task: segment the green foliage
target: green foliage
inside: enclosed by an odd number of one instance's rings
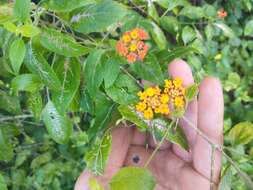
[[[153,177],[150,172],[146,169],[142,168],[128,167],[124,167],[126,168],[121,169],[112,179],[110,182],[110,186],[112,190],[126,190],[130,188],[130,189],[135,190],[153,190],[155,186],[155,182]]]
[[[150,85],[142,84],[143,80],[158,85],[163,85],[165,79],[170,77],[167,72],[169,63],[175,59],[182,58],[188,62],[192,70],[196,84],[187,86],[186,91],[187,104],[198,96],[198,86],[205,77],[210,75],[218,77],[223,85],[225,110],[224,119],[224,150],[241,170],[252,179],[253,167],[252,159],[253,155],[252,143],[253,137],[253,105],[252,96],[253,44],[252,39],[253,33],[252,0],[239,1],[235,0],[225,1],[210,0],[202,1],[174,0],[135,0],[131,1],[123,0],[44,0],[37,4],[27,0],[17,0],[12,3],[1,0],[0,5],[0,171],[0,189],[22,190],[27,189],[51,190],[73,189],[74,182],[85,166],[96,174],[103,174],[111,147],[110,127],[114,126],[118,121],[128,125],[134,124],[141,132],[148,131],[158,140],[165,136],[166,127],[170,127],[166,139],[188,151],[188,143],[181,127],[169,126],[170,119],[158,118],[152,122],[154,126],[150,128],[151,122],[143,119],[143,115],[135,111],[134,107],[138,99],[137,93]],[[149,33],[149,39],[145,41],[149,47],[148,53],[143,61],[139,60],[131,64],[117,54],[115,45],[125,31],[131,30],[136,27],[140,27]],[[140,168],[125,168],[115,175],[110,184],[112,189],[154,189],[155,183],[149,172]],[[247,190],[246,183],[238,178],[238,173],[228,160],[224,158],[220,185],[221,189]],[[99,190],[103,189],[97,181],[91,180],[89,184],[91,189]],[[181,118],[185,111],[176,110],[170,118]],[[219,18],[216,12],[221,9],[227,10],[227,17]]]

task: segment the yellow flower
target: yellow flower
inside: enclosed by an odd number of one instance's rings
[[[139,96],[140,100],[145,100],[147,98],[147,94],[148,93],[144,92],[139,91],[137,95]]]
[[[124,43],[129,43],[131,41],[131,37],[129,35],[125,34],[125,36],[124,34],[122,38]]]
[[[140,112],[142,112],[146,109],[147,105],[143,102],[139,102],[136,106],[136,110]]]
[[[159,108],[161,114],[163,114],[168,115],[170,112],[168,104],[161,104]]]
[[[183,82],[181,78],[177,77],[173,80],[173,83],[176,88],[181,87]]]
[[[154,96],[150,98],[148,103],[150,107],[154,108],[160,105],[160,101],[158,96]]]
[[[184,106],[184,101],[182,97],[176,97],[174,103],[177,108],[183,108]]]
[[[165,80],[165,88],[171,88],[172,86],[172,81],[170,80]]]
[[[148,119],[152,119],[154,115],[152,110],[153,109],[149,108],[148,109],[144,111],[144,118],[150,120]]]
[[[133,42],[130,46],[130,51],[133,52],[137,50],[137,45],[134,43]]]
[[[158,87],[160,86],[157,86],[154,88],[155,92],[156,95],[160,95],[161,91],[162,90]]]
[[[160,96],[160,100],[162,104],[165,104],[169,102],[169,98],[168,94],[163,94]]]
[[[150,97],[156,94],[156,92],[155,88],[151,87],[150,87],[148,88],[147,88],[145,92],[146,92],[147,96],[151,96]]]
[[[133,30],[130,34],[132,39],[137,39],[138,37],[138,31],[137,30]]]

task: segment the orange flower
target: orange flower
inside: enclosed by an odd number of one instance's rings
[[[116,48],[120,55],[125,56],[128,54],[128,48],[124,45],[125,44],[121,42],[123,41],[118,41],[116,45]]]
[[[226,17],[227,17],[227,13],[224,9],[220,9],[217,13],[217,16],[222,19]]]
[[[129,63],[134,63],[137,59],[137,55],[135,53],[131,52],[131,53],[127,55],[127,59]]]
[[[149,37],[148,33],[142,29],[140,28],[135,29],[139,32],[138,33],[139,39],[143,40],[147,40]]]

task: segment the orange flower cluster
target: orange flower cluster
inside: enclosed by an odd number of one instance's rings
[[[165,80],[164,88],[162,91],[159,86],[154,87],[150,87],[146,89],[146,90],[142,92],[138,92],[138,94],[140,101],[135,107],[137,111],[143,113],[144,118],[149,120],[153,118],[155,114],[159,114],[167,116],[169,115],[171,111],[169,110],[174,109],[184,109],[185,103],[185,89],[182,85],[183,82],[182,79],[177,77],[173,80]]]
[[[227,13],[224,9],[220,9],[217,13],[217,16],[222,19],[226,17],[227,17]]]
[[[129,63],[133,63],[137,60],[139,59],[142,60],[144,59],[149,49],[147,44],[145,44],[143,40],[146,40],[150,37],[149,36],[147,32],[140,28],[136,28],[132,30],[125,32],[121,38],[117,43],[116,45],[116,49],[121,56],[126,57]]]

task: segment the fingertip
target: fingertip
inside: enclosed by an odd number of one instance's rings
[[[179,59],[177,59],[173,61],[168,65],[168,71],[169,73],[173,78],[178,77],[182,78],[183,81],[185,86],[189,85],[194,83],[194,79],[193,78],[191,69],[187,63],[183,60]]]

